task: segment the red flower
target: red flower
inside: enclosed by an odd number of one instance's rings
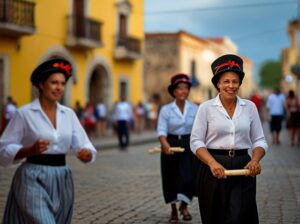
[[[66,74],[69,76],[71,76],[71,66],[68,64],[65,65],[62,61],[61,63],[55,63],[54,62],[53,67],[60,68],[66,71]]]

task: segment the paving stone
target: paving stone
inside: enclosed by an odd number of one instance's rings
[[[167,223],[168,217],[170,210],[169,206],[165,204],[162,196],[160,170],[160,158],[158,154],[154,155],[147,154],[147,149],[158,145],[158,141],[153,140],[151,144],[148,138],[145,144],[134,144],[129,148],[127,152],[121,152],[116,148],[113,147],[113,141],[109,140],[110,148],[106,150],[99,150],[96,162],[92,164],[86,165],[80,162],[72,155],[67,155],[67,161],[73,172],[75,187],[75,200],[72,224],[131,224],[135,223],[158,224]],[[289,146],[287,132],[282,132],[282,144],[278,146],[270,145],[270,149],[266,156],[262,162],[262,174],[257,177],[257,201],[259,213],[260,223],[265,224],[300,224],[300,148],[292,147]],[[11,180],[16,167],[6,168],[0,167],[0,220],[2,217],[7,196],[9,189]],[[196,197],[189,209],[194,219],[189,222],[180,221],[179,223],[197,224],[201,223],[197,199]],[[265,123],[266,136],[269,136],[267,126]],[[141,135],[139,140],[142,142],[143,136]],[[96,144],[101,144],[100,139]]]

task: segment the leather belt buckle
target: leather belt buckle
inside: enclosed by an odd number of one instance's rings
[[[182,138],[182,136],[180,135],[178,135],[178,140],[181,140]]]
[[[231,149],[228,151],[228,155],[230,158],[234,158],[235,156],[235,150],[233,149]]]

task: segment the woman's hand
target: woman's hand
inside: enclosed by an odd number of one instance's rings
[[[261,167],[258,161],[253,159],[244,167],[250,171],[250,175],[249,173],[250,176],[255,176],[261,173]]]
[[[29,146],[25,146],[20,149],[15,156],[14,160],[18,160],[23,159],[27,157],[28,157],[41,154],[48,149],[48,145],[51,143],[47,140],[38,139],[33,145]]]
[[[168,144],[164,145],[161,146],[162,153],[166,154],[167,155],[171,155],[175,153],[171,151],[170,150],[170,145]]]
[[[212,171],[213,176],[219,179],[224,179],[228,176],[225,175],[224,169],[225,170],[223,166],[215,160],[210,161],[207,165],[210,167],[211,173]]]
[[[92,154],[91,150],[84,148],[80,149],[77,153],[77,155],[76,155],[78,159],[85,163],[90,162],[92,158]]]
[[[40,140],[38,140],[32,145],[30,149],[31,155],[36,155],[41,154],[48,149],[48,144],[49,146],[50,142],[46,140],[38,139]]]
[[[160,137],[159,135],[159,139],[161,147],[161,152],[166,155],[171,155],[175,153],[173,152],[171,152],[170,149],[170,145],[166,137],[166,136],[161,135]]]

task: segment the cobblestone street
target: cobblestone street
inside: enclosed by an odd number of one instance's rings
[[[95,163],[90,165],[85,165],[81,163],[73,156],[68,156],[68,164],[72,167],[75,183],[75,204],[72,224],[87,224],[91,223],[100,224],[112,223],[117,224],[126,223],[167,223],[168,217],[170,210],[169,206],[164,204],[161,190],[160,175],[159,154],[151,155],[147,154],[147,150],[153,146],[157,146],[157,142],[140,145],[136,145],[129,148],[128,152],[121,152],[117,149],[101,150]],[[262,163],[263,170],[261,175],[257,179],[257,199],[260,219],[260,223],[273,224],[300,224],[300,148],[290,147],[286,133],[282,134],[282,144],[279,146],[270,145],[270,149],[268,154],[264,159]],[[12,176],[15,168],[0,168],[0,219],[2,216],[6,198]],[[193,219],[191,222],[179,222],[182,223],[201,223],[198,208],[197,200],[194,200],[190,209]]]

